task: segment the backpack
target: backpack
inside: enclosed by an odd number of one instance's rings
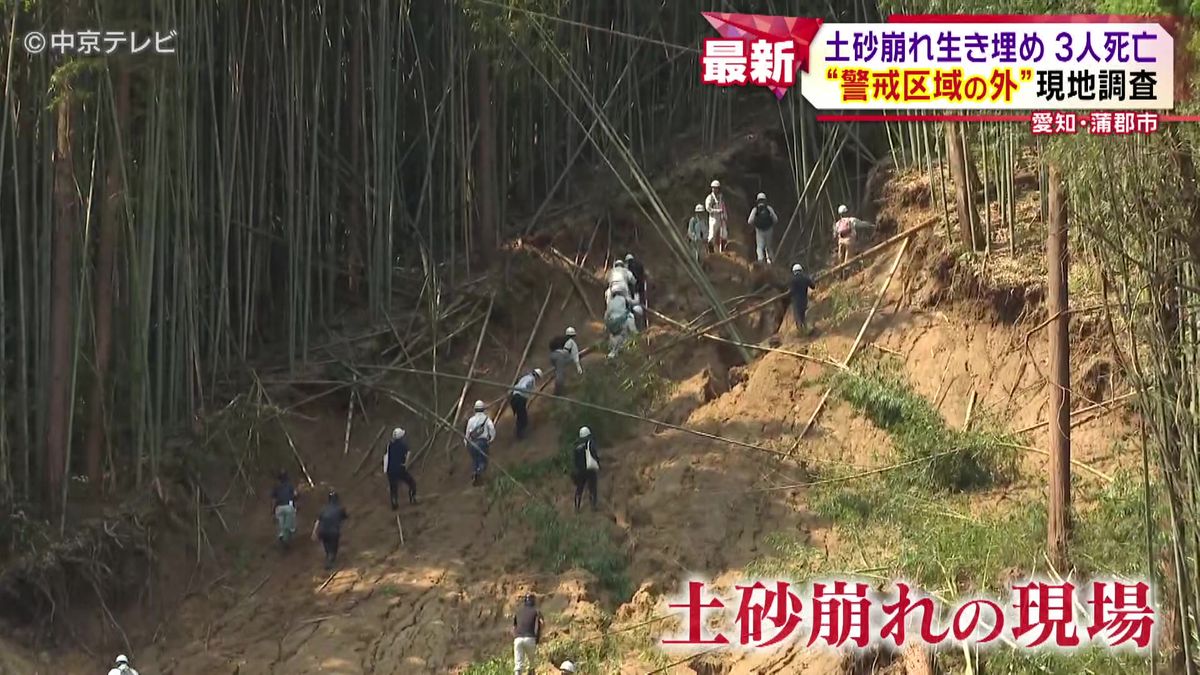
[[[773,225],[773,221],[771,217],[770,209],[765,205],[756,207],[754,223],[757,230],[765,230],[770,229]]]
[[[549,344],[550,351],[556,351],[564,349],[568,340],[567,335],[559,335],[553,338],[552,338]]]
[[[853,221],[849,218],[841,218],[837,223],[836,229],[838,236],[843,238],[848,237],[853,233]]]
[[[485,439],[487,435],[487,422],[485,421],[477,426],[471,433],[470,440],[475,441],[481,441]]]
[[[628,310],[624,313],[619,315],[609,315],[605,317],[605,324],[609,334],[615,336],[621,334],[629,316]]]

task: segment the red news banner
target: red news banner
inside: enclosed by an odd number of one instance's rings
[[[1020,121],[1030,123],[1030,133],[1118,135],[1154,133],[1162,121],[1192,121],[1200,117],[1170,115],[1176,96],[1174,23],[1169,19],[1102,15],[1029,16],[1019,15],[894,15],[884,24],[832,24],[816,18],[747,15],[710,12],[702,14],[721,37],[705,39],[700,59],[702,83],[718,87],[757,86],[768,88],[780,100],[793,85],[819,111],[818,121]]]
[[[746,649],[773,648],[799,642],[805,647],[831,649],[864,649],[878,644],[898,649],[913,642],[931,645],[954,644],[983,647],[1001,644],[1014,648],[1071,650],[1092,645],[1141,652],[1154,642],[1156,621],[1150,586],[1144,582],[1098,579],[1078,588],[1070,583],[1033,580],[1012,586],[1010,598],[969,597],[946,609],[905,582],[897,582],[889,595],[882,594],[863,581],[839,580],[816,582],[802,589],[786,581],[757,582],[736,586],[723,596],[699,579],[686,582],[678,599],[667,606],[683,617],[681,635],[660,639],[665,647],[738,647]]]

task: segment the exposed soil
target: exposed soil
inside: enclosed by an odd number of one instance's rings
[[[418,448],[435,430],[384,397],[369,404],[366,421],[356,415],[348,454],[343,454],[346,412],[344,396],[335,395],[305,406],[284,421],[318,485],[302,495],[299,534],[306,534],[325,486],[337,486],[352,517],[345,529],[339,572],[322,573],[320,548],[303,537],[286,556],[269,547],[273,526],[265,500],[270,478],[258,475],[241,511],[227,506],[223,516],[237,533],[203,562],[194,581],[195,557],[178,556],[175,570],[158,570],[159,582],[192,589],[177,603],[169,591],[143,608],[119,613],[139,671],[177,675],[227,673],[449,673],[508,649],[509,616],[522,593],[539,594],[552,633],[591,637],[600,611],[615,611],[620,623],[650,616],[689,571],[728,585],[737,584],[771,532],[792,532],[828,548],[838,546],[826,523],[807,511],[805,491],[761,489],[803,481],[812,466],[873,467],[891,462],[889,437],[834,399],[797,450],[797,462],[779,463],[753,451],[643,424],[637,439],[609,449],[600,487],[603,509],[577,517],[602,523],[631,556],[629,574],[637,590],[631,602],[617,607],[586,571],[546,574],[526,560],[530,531],[483,488],[469,488],[467,460],[461,445],[440,439],[415,466],[422,502],[400,508],[403,544],[377,467],[380,447],[364,448],[382,428],[403,424]],[[1043,296],[1029,286],[997,288],[966,275],[944,253],[942,225],[922,233],[865,335],[862,350],[897,354],[913,384],[954,425],[962,425],[972,390],[977,393],[976,411],[1018,429],[1046,420],[1045,335],[1024,341],[1035,324]],[[530,358],[544,367],[546,341],[569,323],[579,329],[586,346],[601,337],[599,276],[579,278],[593,312],[580,300],[565,268],[547,262],[549,246],[582,259],[596,276],[611,257],[632,250],[648,261],[652,307],[685,322],[708,307],[703,297],[671,263],[660,241],[627,204],[604,214],[585,214],[556,232],[514,245],[502,297],[504,310],[481,352],[479,376],[507,382],[513,376],[548,283],[556,288]],[[771,352],[747,363],[729,346],[694,340],[667,353],[666,374],[676,385],[657,419],[787,452],[823,393],[822,365]],[[793,211],[784,181],[771,183],[784,154],[777,141],[764,134],[704,162],[685,162],[659,181],[670,213],[688,213],[714,174],[727,185],[734,250],[705,264],[722,298],[734,298],[786,278],[786,272],[754,272],[745,260],[753,236],[737,222],[755,191],[767,191],[781,215]],[[737,323],[742,337],[838,360],[846,355],[867,313],[861,309],[832,324],[822,303],[831,286],[823,283],[814,298],[815,335],[801,339],[781,306]],[[887,655],[869,662],[794,647],[773,652],[708,656],[687,665],[696,674],[902,672]],[[92,673],[123,645],[111,632],[90,658],[79,644],[66,644],[40,661],[18,661],[17,650],[0,649],[0,673]],[[1074,429],[1074,458],[1107,472],[1129,462],[1115,451],[1129,424],[1120,410]],[[532,438],[516,443],[508,414],[499,424],[493,459],[502,468],[554,454],[560,435],[535,401]],[[1081,396],[1096,401],[1113,395],[1116,366],[1096,339],[1074,354]],[[903,188],[879,210],[882,237],[938,214],[926,188]],[[981,505],[1041,492],[1048,459],[1025,454],[1019,483],[979,498]],[[871,304],[896,252],[893,247],[840,284]],[[440,368],[465,373],[477,335],[471,330]],[[570,485],[528,486],[570,512]],[[620,672],[645,673],[652,669],[631,653]],[[676,333],[656,323],[648,340],[662,345]],[[460,384],[441,384],[441,410],[456,398]],[[428,392],[428,381],[396,380],[407,391]],[[472,388],[465,400],[496,397],[495,391]],[[1045,430],[1031,432],[1030,445],[1043,445]],[[603,368],[602,358],[591,357],[584,368]],[[586,247],[599,218],[601,224],[589,254]]]

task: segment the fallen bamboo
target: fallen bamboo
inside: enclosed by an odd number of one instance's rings
[[[780,457],[787,457],[786,453],[750,443],[684,427],[663,421],[578,400],[537,391],[530,391],[531,396],[561,401],[630,419],[644,422],[696,436]],[[419,369],[369,365],[364,368],[427,376],[434,375],[433,371]],[[508,390],[511,385],[481,378],[469,378],[476,383]],[[436,377],[462,381],[463,376],[439,372]],[[408,403],[400,403],[407,407]]]
[[[488,307],[485,313],[483,322],[477,342],[469,368],[468,373],[473,373],[476,365],[484,337],[487,333],[494,304],[495,295],[493,293],[489,299]],[[464,382],[452,413],[451,419],[456,419],[461,412],[463,403],[468,392],[470,383]],[[438,435],[436,429],[433,435],[433,441],[435,442]],[[446,449],[449,450],[449,442]]]
[[[315,487],[315,483],[312,479],[290,433],[287,429],[281,416],[277,416],[276,419],[287,440],[290,449],[294,457],[298,463],[304,476],[310,487]],[[262,382],[255,371],[251,371],[254,379],[258,387],[268,406],[272,408],[275,407]]]
[[[317,592],[323,591],[337,575],[340,571],[335,571],[318,587]]]
[[[1090,405],[1071,412],[1071,417],[1092,411],[1101,408],[1105,408],[1135,396],[1142,391],[1136,390],[1112,398],[1106,401]],[[1048,425],[1050,421],[1043,421],[1018,430],[1017,429],[1016,434],[1022,434],[1039,429]],[[1072,428],[1079,424],[1095,419],[1095,416],[1086,420],[1081,420],[1077,422],[1072,421]]]
[[[864,321],[851,348],[842,362],[843,367],[848,367],[849,363],[855,354],[867,329],[881,304],[907,250],[910,239],[905,240],[894,260],[890,270],[870,311]],[[826,390],[788,453],[789,457],[812,426],[826,403],[832,391],[832,384]]]
[[[572,273],[570,276],[570,280],[575,290],[578,294],[586,309],[589,315],[595,314],[585,292],[579,282],[578,275],[578,271],[583,270],[582,266],[568,258],[552,246],[550,248],[551,252],[560,258],[565,262],[572,267]]]
[[[354,403],[354,395],[352,390],[350,397],[348,395],[348,406],[344,438],[344,455],[348,455],[350,441]]]
[[[576,263],[576,267],[572,272],[572,282],[577,284],[576,280],[580,271],[585,270],[584,266],[590,254],[594,242],[603,219],[598,218],[587,245],[582,259]],[[565,311],[571,297],[567,294],[564,298],[559,310],[561,312]]]
[[[355,469],[351,475],[356,476],[360,472],[366,461],[371,455],[370,449],[376,444],[385,432],[385,427],[381,426],[374,439],[365,449],[364,447],[363,455]]]
[[[401,546],[404,546],[404,535],[400,517],[401,516],[397,513],[395,517],[396,519],[396,524],[398,529],[400,541]]]
[[[972,389],[966,410],[963,427],[965,431],[969,430],[975,405],[977,400],[977,390]]]
[[[709,333],[703,333],[698,336],[710,340],[765,352],[770,353],[778,353],[814,363],[839,369],[846,369],[843,365],[837,362],[794,351],[778,348],[736,341]],[[647,308],[645,311],[684,331],[689,330],[686,325],[657,311]]]
[[[864,259],[872,256],[901,241],[908,241],[912,235],[938,222],[938,218],[932,218],[920,224],[893,236],[865,251],[856,255],[844,262],[814,275],[814,280],[819,280],[827,276],[838,272]],[[789,296],[790,291],[783,291],[761,302],[744,309],[735,312],[726,318],[710,324],[701,328],[695,328],[688,334],[681,336],[675,341],[652,351],[651,354],[668,349],[696,336],[701,333],[710,332],[748,314],[752,313]]]
[[[526,362],[534,340],[537,335],[541,325],[546,307],[547,307],[553,291],[553,285],[551,284],[540,309],[526,344],[519,362],[512,378],[514,383],[519,376]],[[502,405],[496,416],[494,423],[498,423],[508,408]],[[507,393],[499,398],[501,404],[507,397]]]
[[[1100,478],[1109,483],[1114,482],[1114,478],[1076,459],[1071,459],[1071,464]],[[1046,457],[1050,456],[1049,452],[1045,450],[1028,446],[1001,441],[996,441],[999,445],[1042,455]]]

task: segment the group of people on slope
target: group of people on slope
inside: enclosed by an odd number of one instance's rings
[[[325,551],[325,569],[332,569],[335,563],[339,547],[342,524],[350,516],[342,505],[338,493],[333,489],[328,489],[326,503],[319,512],[314,522],[311,537],[313,541],[320,541]],[[298,493],[286,471],[280,471],[277,476],[277,481],[271,492],[272,513],[276,526],[276,539],[282,549],[288,548],[296,530],[296,522]],[[410,492],[410,499],[415,499],[415,492]]]
[[[604,296],[606,309],[603,319],[610,344],[608,357],[613,358],[639,331],[647,326],[646,303],[647,274],[644,265],[630,253],[622,260],[617,260],[607,276],[607,282]]]
[[[687,223],[686,236],[694,259],[699,262],[706,247],[709,253],[725,252],[728,242],[728,211],[720,180],[713,180],[710,184],[710,192],[703,203],[696,204],[693,215]],[[773,231],[779,220],[778,214],[768,202],[765,193],[759,192],[747,218],[747,225],[752,227],[755,233],[756,249],[756,263],[772,264],[772,247]]]

